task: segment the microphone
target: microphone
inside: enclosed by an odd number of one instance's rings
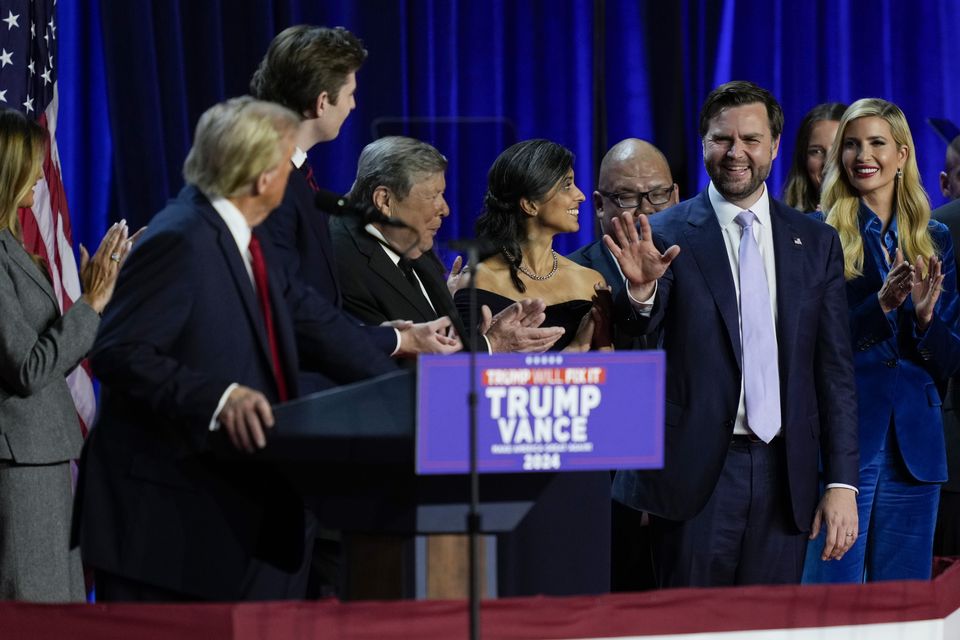
[[[378,223],[383,225],[404,228],[409,228],[406,223],[383,214],[372,205],[355,205],[348,202],[345,197],[320,187],[315,194],[315,205],[319,208],[334,216],[352,216],[360,219],[362,224]]]
[[[501,246],[495,243],[485,239],[468,239],[463,238],[446,242],[446,246],[461,252],[468,253],[474,248],[477,253],[477,259],[480,263],[493,256],[501,253]]]

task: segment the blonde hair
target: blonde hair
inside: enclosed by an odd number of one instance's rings
[[[193,145],[184,163],[183,175],[187,183],[193,184],[209,197],[235,197],[250,194],[254,183],[261,174],[279,165],[282,151],[281,141],[293,133],[300,120],[293,112],[282,106],[245,96],[231,99],[213,106],[201,116],[197,125]]]
[[[20,226],[17,214],[19,205],[33,188],[39,178],[47,137],[44,129],[18,112],[10,109],[1,109],[0,114],[0,230],[9,230],[15,237],[20,238]]]
[[[821,203],[828,224],[837,229],[843,249],[845,279],[850,280],[862,275],[864,259],[863,243],[858,220],[860,195],[850,183],[842,164],[843,141],[847,127],[853,120],[865,117],[879,117],[888,123],[897,148],[906,147],[908,152],[901,176],[895,177],[893,212],[897,220],[899,248],[907,261],[915,263],[918,257],[928,258],[940,254],[929,232],[930,210],[929,199],[921,183],[915,156],[915,147],[907,120],[899,107],[888,101],[876,98],[865,98],[855,102],[844,112],[839,125],[837,137],[828,157],[824,172]]]

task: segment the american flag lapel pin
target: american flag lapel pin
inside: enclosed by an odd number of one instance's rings
[[[802,246],[802,242],[800,238],[795,236],[793,239],[793,243],[798,246]]]

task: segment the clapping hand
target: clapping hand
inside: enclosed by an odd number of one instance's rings
[[[546,303],[541,299],[525,299],[514,303],[493,317],[487,304],[481,307],[482,321],[480,327],[480,333],[485,336],[493,352],[531,352],[538,353],[548,350],[565,333],[562,327],[540,327],[545,318]]]
[[[895,252],[894,261],[878,294],[879,303],[883,312],[887,313],[899,307],[910,293],[914,284],[914,267],[903,259],[902,251],[898,247]]]
[[[97,313],[101,313],[112,296],[117,277],[121,266],[132,246],[132,241],[128,236],[129,230],[124,219],[109,228],[92,258],[84,246],[80,244],[80,278],[84,292],[82,297]]]
[[[924,265],[923,257],[918,257],[912,280],[912,300],[914,305],[918,326],[921,332],[926,330],[932,320],[936,304],[941,294],[944,277],[942,270],[942,262],[932,255],[926,265],[927,271],[926,276],[922,275],[922,269]]]

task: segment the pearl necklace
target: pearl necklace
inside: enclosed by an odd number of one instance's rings
[[[518,270],[530,278],[537,281],[543,281],[552,278],[557,273],[559,266],[558,254],[553,250],[551,250],[553,258],[553,265],[551,271],[545,275],[541,275],[529,270],[523,266],[522,262],[516,266]],[[513,261],[514,257],[505,249],[502,250],[509,260]]]

